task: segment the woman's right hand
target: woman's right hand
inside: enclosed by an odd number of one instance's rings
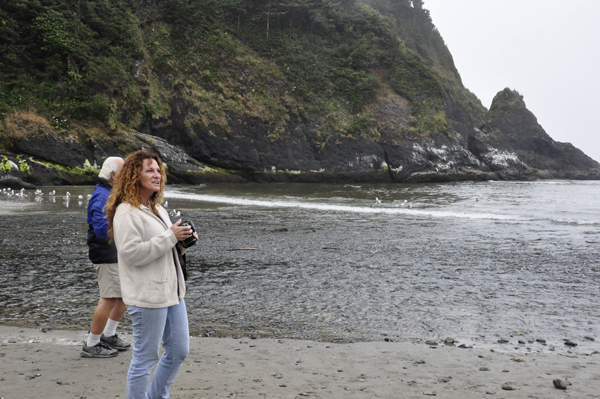
[[[181,222],[181,219],[180,219],[170,227],[178,241],[180,241],[184,240],[189,237],[190,234],[192,234],[192,230],[191,226],[180,226]]]

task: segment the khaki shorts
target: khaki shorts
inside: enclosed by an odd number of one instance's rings
[[[120,285],[118,263],[112,264],[94,264],[98,278],[99,289],[101,298],[122,298]]]

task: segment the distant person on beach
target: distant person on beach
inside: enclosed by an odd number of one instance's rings
[[[126,309],[121,294],[116,246],[108,238],[108,222],[104,208],[108,199],[112,187],[115,183],[117,175],[122,167],[124,162],[122,158],[116,157],[109,157],[104,162],[98,177],[98,182],[88,204],[87,220],[89,225],[87,242],[89,249],[89,257],[97,271],[100,298],[93,316],[90,332],[81,352],[81,356],[86,357],[101,358],[117,356],[118,351],[126,350],[132,345],[120,339],[116,333],[117,327]]]
[[[190,226],[180,226],[181,220],[172,225],[166,210],[162,207],[164,186],[166,182],[165,167],[158,156],[145,151],[137,151],[126,158],[118,180],[110,195],[106,208],[110,234],[114,239],[118,252],[118,262],[123,300],[132,319],[134,340],[132,357],[127,378],[127,399],[168,398],[170,388],[189,351],[189,332],[187,312],[184,300],[186,289],[183,272],[176,252],[184,253],[186,249],[181,242],[193,234]],[[159,361],[159,351],[161,340],[165,351]],[[151,371],[156,364],[156,368],[151,381]]]

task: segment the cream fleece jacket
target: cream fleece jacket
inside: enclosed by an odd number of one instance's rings
[[[122,298],[125,304],[145,308],[163,308],[178,304],[180,298],[184,298],[186,289],[183,275],[176,252],[177,239],[174,234],[169,228],[172,224],[165,209],[159,205],[155,206],[163,221],[153,214],[151,210],[143,205],[138,208],[133,207],[129,204],[123,203],[117,207],[113,222],[113,229],[114,239],[117,249]]]

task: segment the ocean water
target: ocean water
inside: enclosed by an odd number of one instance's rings
[[[167,186],[168,210],[181,212],[181,218],[193,220],[202,239],[189,253],[190,275],[186,299],[192,333],[208,335],[293,337],[339,342],[388,340],[423,342],[451,337],[464,344],[506,351],[573,351],[587,353],[600,349],[599,304],[600,182],[558,181],[516,182],[491,182],[405,185],[342,185],[268,184]],[[52,187],[57,191],[54,201],[46,195],[36,201],[34,195],[20,199],[0,197],[0,323],[63,328],[88,328],[98,294],[85,246],[85,197],[94,187]],[[575,348],[564,346],[566,338],[578,344]],[[72,195],[69,201],[61,199],[68,190]]]

